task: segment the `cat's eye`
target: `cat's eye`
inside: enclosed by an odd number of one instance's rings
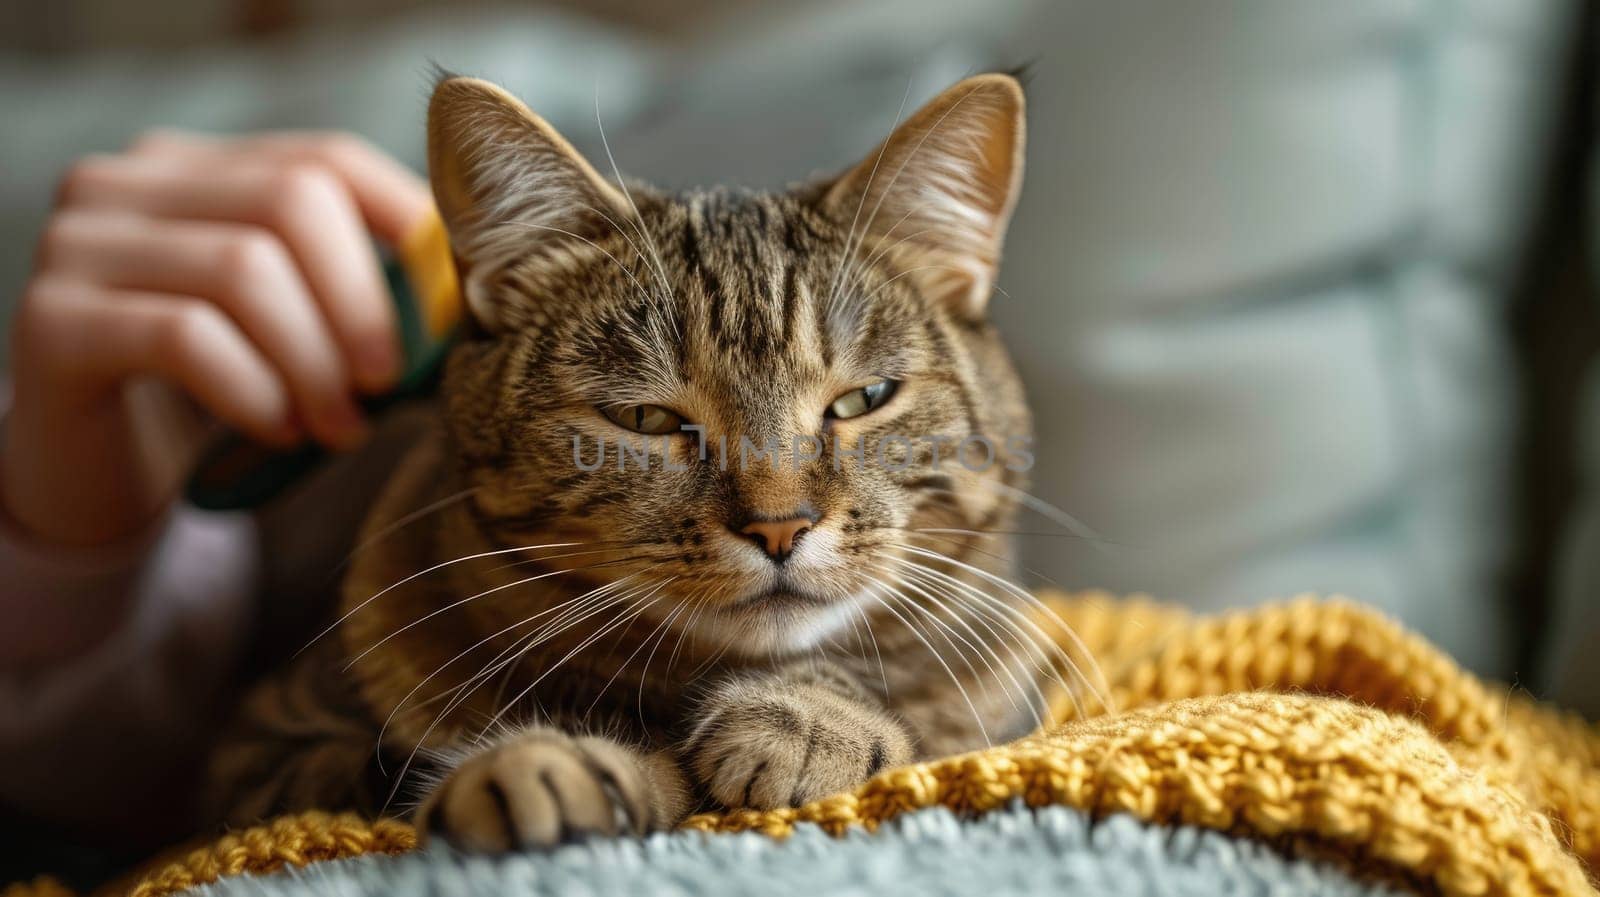
[[[678,432],[685,421],[680,415],[659,405],[647,404],[602,406],[600,410],[608,419],[619,426],[638,433],[650,435],[660,435]]]
[[[885,379],[864,387],[858,388],[837,397],[828,407],[827,416],[836,419],[848,419],[857,417],[875,410],[885,404],[897,389],[898,383],[893,380]]]

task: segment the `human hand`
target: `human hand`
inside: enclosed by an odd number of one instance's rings
[[[187,474],[199,432],[174,416],[173,394],[184,394],[209,415],[266,442],[287,446],[308,437],[335,448],[351,448],[367,434],[355,396],[387,389],[403,365],[392,304],[369,235],[394,245],[427,219],[432,203],[425,181],[362,141],[342,134],[274,133],[228,139],[159,131],[140,138],[123,154],[88,157],[76,163],[63,180],[12,327],[13,402],[0,459],[0,493],[12,518],[43,541],[80,545],[109,542],[136,530],[167,505]]]

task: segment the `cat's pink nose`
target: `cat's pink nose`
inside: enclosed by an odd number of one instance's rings
[[[747,536],[763,548],[772,559],[781,563],[792,553],[795,544],[799,539],[815,522],[813,516],[807,515],[776,521],[757,521],[749,523],[739,530],[740,534]]]

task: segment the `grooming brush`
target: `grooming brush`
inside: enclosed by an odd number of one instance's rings
[[[372,416],[395,404],[431,393],[436,385],[440,365],[461,314],[459,286],[445,228],[435,213],[402,242],[384,268],[397,313],[406,367],[393,390],[384,395],[361,400],[361,407]],[[324,462],[328,452],[312,442],[287,450],[261,445],[231,431],[204,453],[186,488],[187,501],[205,510],[234,510],[251,508],[266,502]]]

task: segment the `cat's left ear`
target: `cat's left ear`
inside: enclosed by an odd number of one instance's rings
[[[988,74],[965,79],[940,94],[902,123],[880,147],[827,188],[821,203],[835,219],[850,224],[864,245],[886,249],[885,256],[897,261],[925,296],[944,303],[964,318],[981,318],[993,287],[1005,231],[1021,185],[1025,134],[1024,97],[1020,84],[1010,75]],[[855,257],[865,257],[872,249],[856,249]]]
[[[628,214],[628,202],[558,132],[515,97],[494,84],[474,78],[448,77],[436,84],[428,111],[428,156],[431,185],[457,260],[468,308],[478,322],[493,330],[514,318],[518,310],[506,297],[491,295],[490,280],[494,272],[512,259],[557,258],[583,251],[588,242]]]

